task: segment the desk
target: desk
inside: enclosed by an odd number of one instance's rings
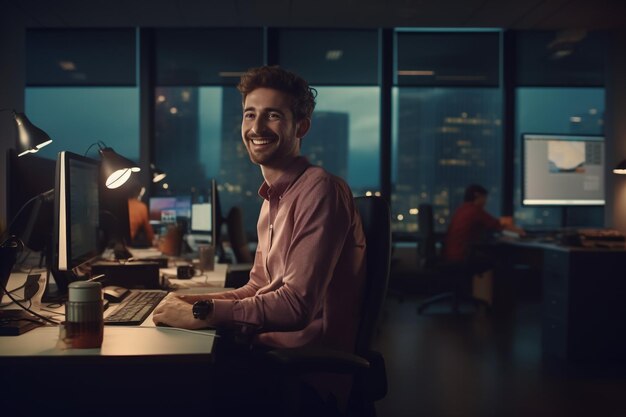
[[[56,356],[60,357],[83,356],[94,356],[109,357],[113,356],[138,357],[157,355],[163,356],[174,355],[211,355],[215,331],[187,331],[179,329],[155,327],[150,314],[141,326],[105,326],[103,344],[100,349],[61,349],[56,346],[58,326],[48,326],[37,328],[19,336],[4,337],[0,338],[0,360],[13,357]],[[214,271],[206,272],[202,276],[186,280],[171,279],[171,283],[177,287],[188,291],[212,291],[223,289],[227,265],[218,263]],[[7,285],[8,290],[19,287],[27,277],[25,273],[13,273]],[[49,314],[45,311],[39,310],[40,300],[34,299],[33,310],[43,314]],[[117,306],[113,305],[105,312],[105,316],[115,310]],[[35,297],[41,297],[42,290]],[[59,310],[63,313],[63,306]]]
[[[596,363],[625,362],[626,346],[626,248],[613,249],[564,246],[554,243],[546,243],[521,240],[502,240],[496,245],[501,252],[500,259],[504,259],[510,264],[521,258],[522,262],[530,262],[541,271],[542,293],[542,349],[545,357],[556,359],[565,363]],[[506,270],[501,268],[497,275],[503,275]]]
[[[105,326],[102,348],[96,349],[61,349],[56,346],[59,330],[57,326],[40,327],[19,336],[0,337],[0,395],[3,399],[2,411],[9,410],[6,415],[31,415],[43,413],[50,415],[122,415],[134,413],[158,415],[169,408],[172,415],[180,414],[178,402],[170,400],[178,393],[184,393],[181,399],[187,410],[205,410],[212,382],[210,377],[215,334],[212,330],[192,331],[154,326],[150,315],[142,325],[137,327]],[[218,267],[212,275],[211,284],[216,285],[221,273],[222,286],[226,269],[224,265]],[[9,289],[17,287],[25,278],[25,274],[13,274],[8,285]]]

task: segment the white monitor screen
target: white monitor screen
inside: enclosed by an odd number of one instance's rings
[[[603,205],[605,201],[605,146],[604,137],[596,136],[532,134],[523,134],[523,180],[522,201],[524,205]]]
[[[210,233],[212,230],[212,208],[210,203],[199,203],[197,204],[192,204],[191,229],[194,232],[205,232]]]

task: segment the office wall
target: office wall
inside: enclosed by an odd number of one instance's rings
[[[607,226],[626,232],[626,176],[612,174],[611,169],[626,157],[626,53],[626,29],[611,31],[608,52],[606,87],[606,106],[605,131],[607,138],[607,161],[609,168],[606,179],[607,189],[607,203],[605,207],[605,217]]]
[[[25,25],[12,5],[6,4],[0,14],[0,109],[14,109],[20,112],[24,112],[25,66]],[[4,182],[6,177],[6,150],[14,145],[15,130],[10,112],[3,110],[0,114],[0,176],[1,180],[0,191],[0,223],[6,226],[7,222],[6,216],[7,206],[6,186]]]

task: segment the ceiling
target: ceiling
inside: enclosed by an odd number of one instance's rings
[[[15,16],[19,16],[27,27],[77,28],[82,27],[245,27],[251,26],[294,27],[453,27],[524,29],[606,29],[626,27],[626,1],[622,0],[1,0]]]

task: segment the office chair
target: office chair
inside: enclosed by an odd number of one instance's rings
[[[420,204],[418,208],[418,228],[419,232],[418,237],[418,266],[421,271],[425,272],[432,268],[438,261],[434,224],[433,207],[429,204]]]
[[[419,267],[418,274],[431,281],[435,281],[439,284],[445,284],[449,287],[449,291],[438,294],[422,301],[418,307],[418,313],[422,315],[429,306],[450,301],[453,311],[458,314],[460,306],[468,303],[477,308],[481,306],[489,311],[489,304],[485,301],[474,297],[469,294],[473,276],[482,271],[469,262],[447,262],[440,257],[437,252],[434,225],[433,210],[431,204],[420,204],[418,214],[418,222],[420,233],[418,240],[418,259]]]
[[[227,223],[227,228],[230,244],[236,259],[236,263],[250,264],[253,263],[253,255],[248,246],[248,242],[245,231],[243,221],[243,217],[241,208],[237,206],[233,206],[229,211],[226,221]]]
[[[226,220],[227,230],[231,247],[235,258],[232,264],[228,265],[225,281],[225,287],[230,288],[238,288],[244,285],[248,282],[250,273],[254,260],[254,256],[248,247],[248,243],[243,223],[242,209],[237,206],[233,206],[229,211]]]
[[[355,203],[360,214],[366,238],[367,250],[366,254],[367,272],[361,311],[361,315],[354,354],[330,349],[313,348],[277,349],[267,353],[268,358],[275,364],[283,376],[290,377],[316,372],[327,372],[353,375],[353,385],[348,404],[348,415],[363,416],[375,416],[374,402],[384,398],[387,392],[387,383],[384,359],[380,353],[372,350],[372,343],[384,302],[389,278],[391,251],[390,210],[386,201],[380,197],[356,197]],[[286,415],[292,415],[298,408],[298,404],[290,404],[286,409]],[[297,401],[295,397],[287,395],[286,401]]]

